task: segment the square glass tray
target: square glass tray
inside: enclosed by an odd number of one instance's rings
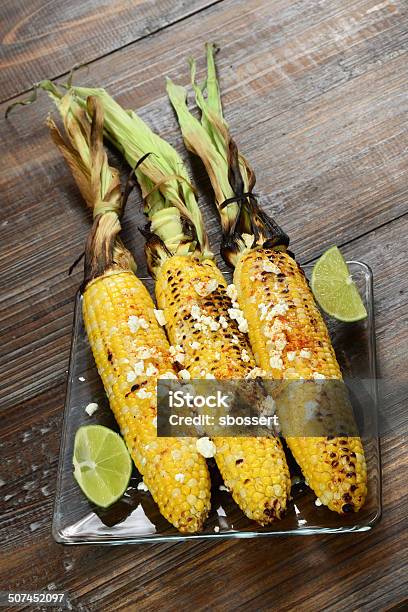
[[[370,530],[381,516],[381,472],[377,415],[378,409],[375,356],[375,336],[373,310],[373,282],[371,270],[363,262],[348,261],[350,272],[358,287],[368,313],[367,319],[357,323],[342,323],[331,318],[326,318],[335,351],[345,377],[362,380],[369,397],[369,412],[355,417],[361,428],[367,463],[368,479],[368,495],[365,505],[358,513],[340,516],[324,507],[315,505],[316,496],[305,484],[298,468],[289,457],[289,466],[293,477],[292,498],[284,518],[266,527],[262,527],[245,517],[228,492],[219,489],[222,481],[213,459],[209,464],[212,481],[212,508],[203,531],[196,535],[182,535],[161,516],[149,492],[138,490],[137,485],[142,479],[135,467],[128,489],[123,498],[108,509],[96,508],[86,499],[73,478],[72,459],[75,433],[80,426],[87,424],[101,424],[118,430],[97,372],[82,320],[80,295],[76,299],[70,359],[53,520],[53,536],[57,542],[67,544],[115,544],[194,539],[199,538],[242,538],[247,537],[356,532]],[[84,410],[90,402],[98,402],[99,409],[90,417]],[[144,279],[149,291],[153,289],[152,279]],[[312,266],[304,266],[305,274],[310,277]],[[230,283],[231,273],[225,275]]]

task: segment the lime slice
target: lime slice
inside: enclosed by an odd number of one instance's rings
[[[75,436],[73,462],[75,479],[88,499],[96,505],[106,508],[122,497],[128,485],[132,470],[132,463],[129,453],[123,440],[118,434],[106,427],[98,425],[91,425],[78,428]]]
[[[312,290],[316,299],[323,310],[328,314],[341,321],[348,322],[353,322],[361,320],[367,317],[367,312],[361,298],[357,288],[351,276],[346,263],[339,249],[335,246],[327,250],[319,259],[316,263],[313,269],[311,283]]]

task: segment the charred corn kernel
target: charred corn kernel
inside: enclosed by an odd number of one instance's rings
[[[232,313],[238,318],[231,319],[231,301],[227,294],[225,279],[211,259],[202,261],[190,256],[173,256],[163,264],[156,282],[156,294],[159,307],[164,312],[169,338],[173,345],[181,347],[182,366],[190,373],[191,378],[200,379],[210,375],[218,379],[244,379],[255,366],[247,335],[239,329],[239,315]],[[234,499],[247,516],[263,525],[269,523],[275,518],[280,518],[285,510],[290,491],[290,478],[284,453],[279,438],[256,438],[214,437],[216,449],[215,459],[225,483],[230,490]]]
[[[96,363],[114,414],[131,455],[147,486],[164,517],[182,532],[196,532],[201,529],[210,509],[210,478],[204,458],[197,453],[194,438],[158,438],[156,431],[156,383],[158,376],[174,371],[170,358],[168,342],[154,315],[154,305],[143,283],[131,271],[101,276],[88,285],[83,296],[83,313],[86,329]],[[177,482],[176,474],[184,474],[184,483]]]
[[[238,302],[248,322],[249,336],[257,364],[273,379],[306,380],[342,379],[341,372],[330,339],[327,328],[313,297],[303,271],[288,253],[266,248],[258,248],[243,253],[235,269],[234,280],[238,295]],[[304,391],[299,389],[293,402],[283,405],[286,409],[278,409],[280,424],[289,447],[309,484],[324,505],[339,513],[358,511],[364,503],[367,492],[367,478],[363,447],[359,436],[319,436],[307,435],[308,419],[304,412],[305,399],[303,395]],[[348,422],[347,433],[355,430],[351,427],[346,398],[329,386],[329,390],[333,394],[331,408]],[[324,408],[324,400],[317,397],[307,399]],[[318,394],[318,385],[312,385],[313,392]],[[293,435],[294,431],[303,433],[303,435]]]
[[[211,374],[218,379],[243,379],[253,368],[255,364],[253,358],[248,362],[242,361],[242,350],[251,351],[247,335],[239,331],[236,321],[231,318],[228,311],[231,307],[231,301],[226,292],[226,282],[221,272],[212,260],[201,260],[188,256],[175,256],[170,258],[163,264],[156,282],[156,295],[159,308],[164,311],[167,332],[173,345],[182,347],[182,364],[189,372],[192,378],[205,378],[205,374]],[[221,359],[213,359],[216,352]],[[206,294],[206,286],[210,292]]]

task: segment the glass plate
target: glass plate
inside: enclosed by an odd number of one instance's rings
[[[95,366],[84,328],[81,311],[81,296],[76,301],[66,398],[53,520],[53,535],[57,542],[68,544],[113,544],[209,538],[233,538],[366,531],[372,528],[381,515],[381,473],[377,416],[377,401],[372,273],[368,266],[361,262],[351,261],[348,265],[367,309],[368,318],[362,322],[346,324],[330,318],[326,319],[337,356],[345,376],[354,379],[364,379],[365,388],[370,398],[369,418],[364,419],[363,436],[368,472],[368,498],[359,513],[341,516],[315,504],[316,496],[305,484],[296,465],[290,462],[291,473],[293,477],[292,500],[284,518],[264,528],[245,517],[228,492],[219,489],[222,481],[214,462],[210,460],[212,483],[212,509],[203,532],[197,535],[182,535],[161,516],[149,492],[139,491],[136,487],[142,478],[135,468],[129,487],[123,498],[107,510],[96,508],[86,499],[75,482],[72,473],[72,457],[75,432],[83,424],[102,424],[118,430]],[[98,402],[99,408],[91,418],[84,409],[89,402]],[[310,277],[312,266],[304,266],[305,274]],[[143,279],[151,291],[153,286],[151,279]],[[357,421],[361,423],[361,415],[356,414]]]

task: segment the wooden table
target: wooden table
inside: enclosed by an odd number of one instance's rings
[[[73,610],[236,610],[382,610],[401,607],[407,592],[403,577],[407,546],[402,523],[407,517],[407,455],[403,433],[407,393],[401,381],[407,378],[408,88],[407,54],[408,4],[403,0],[204,0],[24,1],[4,0],[1,4],[1,187],[1,383],[2,435],[0,473],[2,517],[0,590],[66,590]],[[218,62],[226,116],[241,147],[257,171],[258,186],[268,206],[292,237],[292,246],[302,263],[313,259],[331,244],[338,243],[347,257],[365,260],[374,270],[379,372],[393,383],[383,400],[384,411],[393,414],[398,424],[382,439],[384,518],[372,532],[353,535],[146,545],[113,547],[63,547],[53,542],[50,530],[75,291],[81,279],[80,268],[69,278],[66,270],[81,251],[90,225],[79,196],[62,159],[51,144],[44,121],[52,106],[44,93],[33,107],[19,108],[4,121],[4,111],[9,103],[24,97],[35,80],[65,76],[75,62],[88,64],[74,76],[78,84],[105,85],[123,106],[136,108],[151,126],[186,155],[164,89],[165,74],[182,83],[188,83],[186,60],[191,53],[198,58],[199,74],[203,74],[203,43],[211,39],[221,46]],[[208,185],[198,164],[194,164],[194,176],[201,193],[213,246],[217,244],[219,231]],[[134,248],[142,274],[144,270],[142,247],[136,229],[142,219],[134,202],[125,222],[124,240]]]

